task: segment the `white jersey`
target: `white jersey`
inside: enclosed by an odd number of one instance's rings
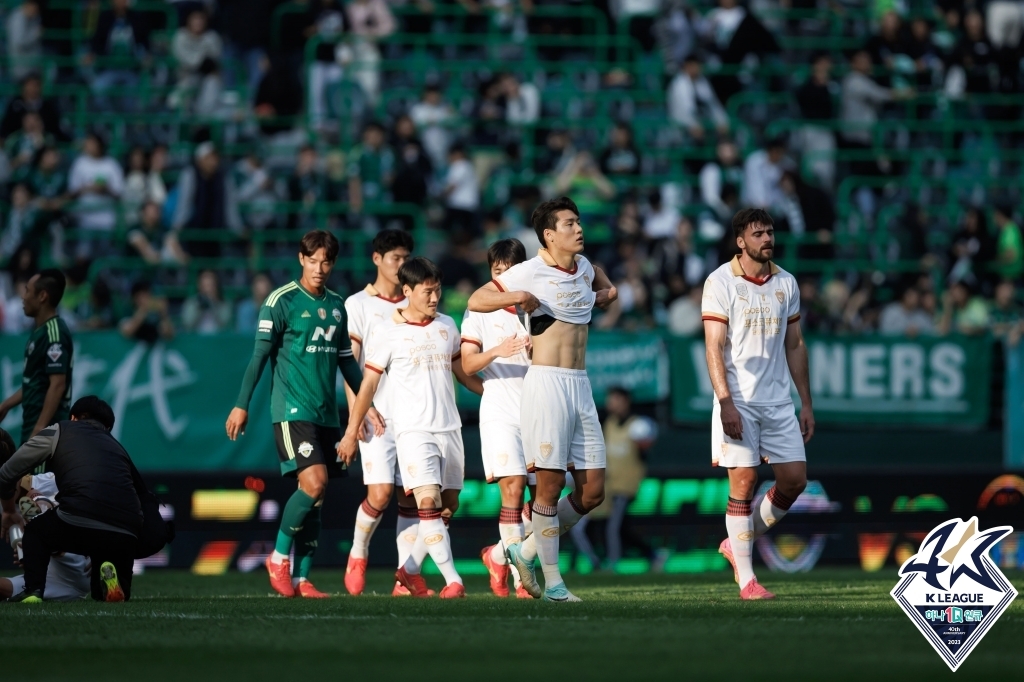
[[[540,306],[532,315],[546,315],[564,322],[583,325],[589,324],[596,299],[593,284],[595,273],[593,266],[584,256],[576,255],[573,270],[566,270],[558,266],[546,249],[539,249],[537,257],[511,267],[493,280],[500,291],[525,291],[534,295],[540,302]]]
[[[495,358],[482,372],[484,391],[481,401],[479,418],[481,423],[499,421],[520,425],[520,409],[523,381],[530,364],[525,349],[508,358]],[[527,337],[527,332],[514,308],[508,308],[488,313],[478,313],[466,311],[462,326],[462,343],[472,343],[484,350],[489,350],[499,345],[508,338],[514,336]]]
[[[368,284],[363,291],[351,295],[344,301],[348,322],[348,333],[351,339],[361,344],[360,355],[357,360],[361,369],[365,365],[367,344],[374,331],[380,327],[382,322],[390,322],[392,314],[406,301],[404,296],[398,299],[390,299],[380,295],[372,284]],[[388,397],[386,376],[382,376],[374,400],[374,405],[384,418],[391,419],[393,411]]]
[[[372,336],[366,350],[365,368],[382,374],[386,372],[390,380],[390,398],[396,409],[392,416],[396,438],[406,431],[417,431],[436,433],[461,429],[461,422],[456,405],[452,363],[461,357],[461,339],[459,331],[451,317],[442,314],[421,324],[408,322],[401,315],[400,309],[393,313],[390,324],[381,327]]]
[[[772,263],[768,278],[762,282],[745,276],[736,258],[716,269],[705,281],[702,304],[702,319],[724,322],[728,327],[724,356],[727,384],[734,401],[752,405],[778,405],[791,402],[791,381],[785,350],[786,326],[800,319],[799,289],[795,278]]]

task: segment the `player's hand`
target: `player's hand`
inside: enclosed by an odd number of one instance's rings
[[[803,443],[808,443],[814,435],[815,421],[812,408],[808,405],[803,405],[800,411],[799,420],[801,432],[803,436]]]
[[[538,308],[539,308],[540,304],[539,300],[531,293],[523,291],[524,292],[519,292],[519,299],[517,302],[517,306],[526,313],[531,313]]]
[[[12,527],[18,526],[24,531],[26,522],[20,513],[16,511],[14,512],[0,514],[0,535],[5,541],[9,542],[9,532]]]
[[[742,420],[740,414],[731,399],[720,402],[720,414],[724,433],[734,440],[742,440]]]
[[[506,358],[514,356],[523,350],[527,345],[527,337],[513,336],[507,338],[500,344],[494,348],[495,357]]]
[[[358,448],[357,441],[354,435],[347,432],[337,446],[336,452],[339,458],[346,466],[350,466],[355,459]]]
[[[235,441],[240,434],[244,436],[244,431],[247,424],[248,414],[246,410],[236,407],[230,413],[226,423],[226,432],[229,439]]]
[[[617,298],[617,289],[614,285],[609,288],[597,291],[595,295],[595,304],[603,310],[608,308]]]
[[[366,436],[363,441],[368,443],[371,434],[378,437],[383,436],[386,429],[386,424],[385,419],[375,407],[370,407],[364,422],[364,431]]]

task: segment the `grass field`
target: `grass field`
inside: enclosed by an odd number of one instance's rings
[[[5,679],[60,680],[304,680],[323,679],[487,681],[566,679],[572,682],[599,680],[932,680],[954,677],[887,594],[896,582],[895,570],[871,575],[857,571],[824,569],[792,577],[763,573],[762,582],[780,596],[773,602],[741,603],[727,573],[692,576],[569,576],[568,584],[586,603],[553,605],[530,600],[496,599],[487,592],[486,578],[468,576],[469,599],[462,601],[396,599],[389,596],[391,581],[388,572],[370,572],[366,596],[314,601],[288,600],[271,596],[263,572],[200,578],[184,572],[153,572],[136,578],[134,601],[123,605],[89,603],[26,605],[0,604],[0,641]],[[957,680],[1024,680],[1024,600],[1017,600],[955,675]],[[341,591],[341,572],[317,572],[317,586],[328,591]],[[1024,573],[1010,573],[1018,589],[1024,589]]]

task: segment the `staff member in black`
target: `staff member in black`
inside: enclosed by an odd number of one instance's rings
[[[114,423],[114,413],[107,403],[93,395],[79,399],[70,410],[70,419],[45,428],[16,451],[0,468],[0,501],[3,511],[0,521],[0,531],[6,539],[11,525],[24,527],[23,540],[25,587],[23,592],[12,597],[10,601],[35,602],[42,600],[50,556],[55,553],[69,552],[90,557],[93,567],[91,582],[93,599],[104,601],[125,601],[130,598],[133,563],[143,526],[143,513],[137,486],[138,478],[127,452],[110,433]],[[15,507],[14,492],[21,477],[43,462],[55,477],[58,507],[40,515],[27,525]]]

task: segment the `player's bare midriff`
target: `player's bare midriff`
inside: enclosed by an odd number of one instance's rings
[[[585,369],[585,358],[589,329],[587,325],[575,324],[556,320],[540,334],[532,336],[533,349],[532,354],[532,364],[538,366],[547,366],[565,369],[581,370]]]

